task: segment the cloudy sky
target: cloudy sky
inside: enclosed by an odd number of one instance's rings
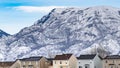
[[[120,8],[120,0],[0,0],[0,29],[1,29],[6,32],[12,34],[14,34],[20,31],[20,29],[25,28],[23,27],[27,27],[33,24],[34,24],[34,22],[42,17],[42,16],[47,14],[51,9],[56,8],[60,8],[70,6],[84,7],[97,6],[111,6]]]

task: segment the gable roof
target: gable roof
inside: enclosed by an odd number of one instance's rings
[[[54,59],[55,60],[69,60],[72,55],[73,54],[63,54],[61,55],[56,55]]]
[[[43,57],[31,57],[27,58],[19,59],[21,61],[38,61]]]
[[[6,67],[13,66],[11,65],[15,62],[0,62],[0,67]]]
[[[76,58],[79,59],[95,59],[93,58],[97,55],[95,54],[89,54],[87,55],[81,55],[78,57]]]
[[[103,59],[120,59],[120,55],[109,55],[111,56],[107,56]]]

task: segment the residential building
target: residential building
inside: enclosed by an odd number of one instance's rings
[[[0,68],[10,68],[14,62],[0,62]]]
[[[77,59],[74,55],[70,54],[63,54],[61,55],[56,55],[53,61],[53,68],[76,68],[77,66]]]
[[[101,57],[95,54],[89,55],[90,54],[86,55],[81,55],[76,59],[78,59],[77,68],[102,68],[102,62]]]
[[[53,60],[55,59],[51,58],[47,58],[48,62],[48,68],[53,68]]]
[[[48,68],[47,59],[43,57],[28,57],[30,58],[25,58],[16,60],[16,62],[10,67],[13,68]]]
[[[112,55],[110,56],[106,56],[103,60],[103,68],[120,68],[120,56],[118,55]]]

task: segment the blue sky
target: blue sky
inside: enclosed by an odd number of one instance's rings
[[[120,8],[120,0],[0,0],[0,29],[1,29],[7,32],[7,33],[14,34],[20,31],[22,28],[30,26],[33,24],[35,24],[33,23],[42,17],[42,16],[47,14],[51,9],[59,7],[70,6],[84,7],[97,6],[111,6]]]

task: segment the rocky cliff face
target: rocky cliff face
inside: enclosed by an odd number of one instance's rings
[[[1,60],[13,60],[17,58],[19,58],[36,55],[40,55],[50,57],[50,56],[54,56],[55,54],[64,53],[72,53],[77,56],[81,55],[79,54],[92,53],[99,50],[98,49],[98,48],[101,49],[110,54],[120,54],[120,9],[111,7],[102,6],[97,7],[79,8],[61,8],[53,9],[50,13],[39,20],[33,25],[29,27],[27,27],[23,29],[18,33],[12,36],[10,36],[0,39],[0,44],[2,48],[0,51]]]

